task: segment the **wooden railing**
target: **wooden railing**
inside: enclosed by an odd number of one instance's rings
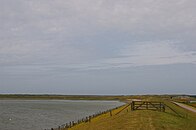
[[[132,111],[135,110],[152,110],[163,111],[164,113],[165,109],[165,104],[163,102],[149,101],[132,101],[131,105],[131,109]]]
[[[91,122],[92,119],[97,117],[103,114],[108,114],[108,112],[111,117],[112,115],[112,111],[113,111],[120,108],[121,107],[125,106],[126,108],[126,104],[124,105],[122,105],[115,108],[109,109],[105,111],[102,111],[101,113],[101,111],[97,113],[90,116],[88,116],[84,118],[80,119],[76,121],[71,121],[67,123],[57,127],[58,128],[44,129],[47,130],[68,130],[68,128],[70,128],[76,125],[86,122]]]

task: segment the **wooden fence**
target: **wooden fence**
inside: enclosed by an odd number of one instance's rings
[[[163,111],[164,113],[165,109],[165,104],[163,102],[149,101],[132,101],[131,105],[131,109],[132,111],[135,110],[154,110]]]
[[[168,108],[171,110],[177,115],[181,117],[182,117],[179,113],[174,110],[174,109],[167,105],[162,102],[152,101],[133,101],[129,104],[123,105],[115,108],[100,112],[97,113],[90,116],[88,116],[84,118],[80,119],[76,121],[72,121],[68,123],[62,125],[56,128],[46,129],[44,130],[65,130],[74,126],[81,123],[87,122],[91,122],[91,118],[92,119],[103,114],[105,114],[109,113],[110,117],[111,116],[113,115],[112,112],[114,110],[124,106],[124,108],[115,114],[116,116],[117,115],[122,112],[122,111],[127,110],[128,113],[128,109],[130,106],[132,111],[137,110],[154,110],[158,111],[165,112],[165,109]]]
[[[47,130],[65,130],[81,123],[87,122],[91,122],[91,118],[92,119],[103,114],[111,113],[110,114],[111,117],[112,115],[112,111],[119,108],[123,106],[126,106],[126,104],[112,109],[107,109],[109,110],[103,111],[101,113],[101,111],[90,116],[88,116],[84,118],[80,119],[76,121],[71,121],[62,125],[57,127],[58,128],[44,129]]]

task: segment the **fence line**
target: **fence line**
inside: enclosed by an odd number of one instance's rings
[[[131,101],[133,102],[129,103],[110,109],[109,109],[105,111],[101,111],[92,115],[88,116],[87,116],[84,118],[80,119],[76,121],[71,121],[60,126],[57,127],[59,128],[44,129],[47,130],[68,130],[68,128],[70,128],[74,126],[82,123],[91,122],[91,119],[95,118],[101,115],[109,113],[110,115],[111,117],[112,115],[112,111],[124,106],[125,106],[124,108],[115,114],[116,115],[117,115],[130,106],[131,106],[131,110],[137,110],[141,109],[142,110],[146,109],[149,110],[155,108],[155,110],[157,110],[165,112],[165,109],[166,107],[173,111],[174,113],[181,117],[182,117],[181,115],[169,106],[162,102],[139,101]],[[127,111],[128,113],[128,108]],[[144,106],[146,107],[143,107]]]
[[[112,116],[112,111],[117,109],[121,107],[126,105],[127,104],[123,105],[110,109],[109,109],[105,111],[101,111],[92,115],[86,117],[78,120],[76,121],[71,121],[60,126],[57,127],[59,128],[44,129],[47,130],[65,130],[79,124],[87,122],[91,122],[91,118],[92,119],[99,116],[103,114],[110,113],[110,116]]]
[[[131,106],[131,104],[130,102],[127,106],[117,113],[114,115],[117,115],[130,106]]]
[[[180,117],[182,117],[179,113],[169,106],[165,104],[166,108],[167,107],[171,110],[177,115]]]

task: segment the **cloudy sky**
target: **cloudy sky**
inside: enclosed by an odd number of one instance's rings
[[[67,94],[174,94],[196,94],[196,11],[196,0],[172,0],[168,1],[164,0],[30,0],[0,0],[0,93],[44,93]]]

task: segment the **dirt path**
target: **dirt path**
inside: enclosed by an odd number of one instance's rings
[[[181,103],[173,102],[175,104],[183,108],[196,113],[196,109],[192,107]]]

